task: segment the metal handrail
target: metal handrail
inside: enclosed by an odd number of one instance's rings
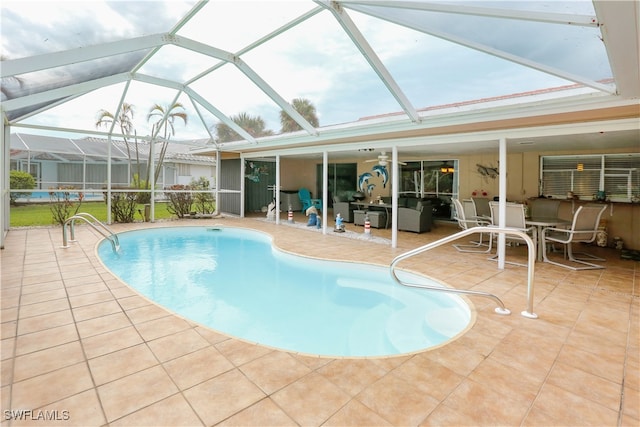
[[[536,319],[538,317],[533,311],[534,283],[533,285],[536,254],[536,249],[533,240],[525,233],[517,229],[511,228],[503,228],[492,226],[476,226],[456,233],[407,252],[394,258],[390,265],[390,271],[392,276],[397,283],[404,286],[421,288],[435,291],[484,297],[492,299],[500,306],[495,309],[495,313],[506,315],[511,313],[504,305],[500,298],[493,294],[483,291],[465,290],[422,284],[408,283],[401,280],[397,275],[395,271],[396,265],[400,262],[408,258],[418,254],[451,242],[468,235],[483,232],[515,235],[521,238],[527,243],[528,249],[528,264],[527,309],[520,313],[525,317]]]
[[[63,224],[62,230],[63,234],[63,244],[62,248],[68,248],[69,246],[68,242],[71,241],[75,241],[75,220],[82,220],[108,240],[111,244],[114,252],[118,252],[120,247],[119,240],[117,234],[115,233],[104,224],[92,215],[88,213],[81,212],[74,215],[67,219]],[[70,234],[70,240],[67,237],[67,224],[69,224]],[[93,219],[93,222],[89,221]]]

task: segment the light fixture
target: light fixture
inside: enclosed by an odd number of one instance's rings
[[[445,161],[441,167],[440,168],[440,172],[443,173],[452,173],[454,172],[454,168],[451,166]]]
[[[578,163],[577,166],[577,171],[583,171],[584,169],[584,164],[582,163]]]

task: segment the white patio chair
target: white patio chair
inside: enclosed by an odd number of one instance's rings
[[[537,231],[535,227],[526,227],[525,209],[524,205],[516,203],[506,203],[505,220],[504,228],[512,228],[525,233],[531,237],[534,243],[534,247],[537,247]],[[499,202],[490,201],[489,206],[491,211],[492,225],[499,226]],[[512,235],[505,235],[505,241],[508,245],[513,246],[524,244],[526,245],[526,241],[518,236]],[[510,264],[527,267],[527,264],[504,261]],[[489,259],[493,260],[497,260],[497,255]],[[493,238],[497,239],[497,234],[493,233]]]
[[[574,270],[597,269],[605,268],[604,266],[588,261],[605,261],[605,259],[586,253],[574,253],[572,249],[573,243],[590,243],[595,240],[601,216],[608,205],[587,205],[578,207],[574,215],[570,229],[558,228],[547,228],[542,231],[542,243],[546,248],[546,244],[550,242],[561,244],[565,246],[565,254],[564,258],[582,266],[577,266],[554,261],[548,258],[546,249],[543,253],[543,261],[556,265]]]
[[[458,221],[460,228],[464,230],[477,226],[487,225],[491,222],[480,218],[476,215],[475,206],[471,200],[463,200],[462,202],[458,199],[452,199],[456,214],[454,218]],[[472,241],[469,245],[455,244],[451,245],[460,252],[483,253],[487,253],[491,251],[492,247],[492,240],[490,235],[486,243],[484,241],[484,233],[480,233],[480,237],[479,241]],[[487,249],[478,250],[483,247]]]

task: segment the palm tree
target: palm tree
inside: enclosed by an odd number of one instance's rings
[[[273,130],[265,129],[266,125],[263,119],[258,116],[251,116],[247,113],[244,112],[229,118],[234,122],[252,136],[257,137],[273,135]],[[240,139],[240,136],[227,125],[223,123],[218,123],[216,126],[217,137],[219,142],[228,142]]]
[[[168,145],[170,137],[175,135],[175,130],[174,123],[177,118],[182,119],[185,125],[188,123],[188,117],[183,105],[181,102],[176,102],[170,106],[164,106],[157,104],[152,106],[147,116],[147,121],[153,121],[152,130],[152,144],[162,131],[162,144],[154,176],[153,184],[157,183]],[[150,188],[149,178],[150,172],[149,167],[147,170],[147,188]],[[150,157],[148,165],[152,164]],[[151,149],[148,155],[151,156]]]
[[[294,109],[314,127],[319,127],[319,121],[317,115],[315,106],[307,99],[301,98],[297,98],[292,101],[292,105]],[[281,133],[294,132],[303,128],[295,121],[283,110],[280,113],[281,129]]]
[[[122,106],[117,117],[112,113],[104,109],[98,111],[95,124],[96,128],[104,127],[105,128],[110,129],[113,123],[119,127],[124,140],[127,151],[130,173],[133,173],[132,164],[131,151],[128,138],[129,135],[134,134],[135,147],[137,164],[137,174],[140,175],[140,165],[138,153],[138,146],[133,123],[134,113],[134,106],[125,102]]]

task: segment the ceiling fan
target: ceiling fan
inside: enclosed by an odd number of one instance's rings
[[[376,162],[381,166],[385,166],[390,163],[390,161],[389,157],[385,151],[382,151],[377,157],[376,159],[365,160],[365,162]],[[402,162],[397,162],[402,165],[406,165],[406,163]]]

